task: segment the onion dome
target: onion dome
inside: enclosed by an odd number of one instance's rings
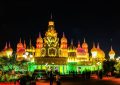
[[[109,55],[115,55],[115,53],[113,49],[112,50],[112,45],[111,47],[111,51],[110,49]]]
[[[18,44],[17,43],[17,48],[23,48],[23,44],[21,42],[21,37],[20,40]]]
[[[97,53],[97,50],[95,46],[95,43],[93,43],[93,48],[91,49],[91,53],[96,51]]]
[[[84,41],[82,45],[82,48],[88,48],[88,44],[86,42],[84,37]]]
[[[39,37],[38,37],[36,42],[41,43],[43,43],[43,40],[41,36],[41,33],[39,31]]]
[[[66,39],[65,35],[63,31],[63,37],[61,39],[61,43],[67,43],[67,37]]]

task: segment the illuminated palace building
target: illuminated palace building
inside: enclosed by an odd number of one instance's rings
[[[73,72],[81,73],[86,70],[94,71],[102,69],[102,63],[105,59],[105,54],[102,49],[101,50],[98,42],[97,46],[97,48],[93,42],[93,48],[91,49],[91,53],[88,52],[88,45],[85,40],[85,38],[82,44],[81,45],[79,41],[77,46],[74,46],[74,44],[72,40],[70,45],[69,45],[66,37],[64,33],[61,39],[57,37],[58,34],[55,29],[54,21],[52,20],[51,19],[48,23],[48,29],[46,32],[44,37],[42,37],[40,33],[36,41],[36,47],[32,46],[31,41],[30,42],[29,49],[26,45],[25,40],[23,44],[21,40],[21,38],[17,45],[16,56],[17,56],[16,60],[19,61],[26,60],[35,64],[29,64],[28,69],[29,71],[33,71],[36,69],[42,69],[49,70],[58,71],[62,74],[70,74],[68,73],[75,71]],[[6,43],[6,45],[4,49],[0,54],[3,56],[7,55],[9,57],[11,56],[13,51],[9,43],[9,46],[8,47]],[[115,53],[111,47],[111,51],[109,53],[110,57],[111,55],[113,59],[115,55]]]

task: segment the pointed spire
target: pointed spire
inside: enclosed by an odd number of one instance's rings
[[[30,49],[32,47],[31,38],[30,39],[30,43],[29,41]]]
[[[7,49],[8,48],[7,45],[7,41],[4,49]]]
[[[73,45],[73,39],[71,39],[71,45]]]
[[[93,48],[95,48],[95,43],[93,41]]]
[[[63,37],[65,37],[64,31],[63,33]]]
[[[24,44],[26,44],[25,40],[24,39]]]
[[[98,50],[100,48],[99,44],[98,42],[97,46]]]
[[[80,47],[80,41],[78,41],[78,47]]]
[[[24,39],[24,48],[26,48],[26,43]]]
[[[21,37],[19,42],[21,43]]]
[[[111,45],[111,47],[111,52],[113,49]]]
[[[9,43],[9,48],[11,48],[10,41]]]
[[[86,41],[84,37],[84,39],[84,44]]]
[[[39,39],[41,36],[41,32],[39,32]]]

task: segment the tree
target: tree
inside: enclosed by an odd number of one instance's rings
[[[120,63],[119,61],[116,65],[115,63],[115,68],[119,73],[120,75]]]
[[[104,73],[107,74],[105,73],[111,72],[113,76],[115,68],[114,66],[116,62],[117,61],[111,60],[110,61],[108,60],[106,61],[104,61],[103,64]]]

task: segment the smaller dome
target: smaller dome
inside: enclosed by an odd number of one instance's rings
[[[66,39],[65,35],[63,31],[63,37],[61,39],[61,43],[67,43],[67,37]]]
[[[18,43],[17,46],[17,48],[23,48],[23,44],[22,43]]]
[[[82,48],[88,48],[88,44],[86,42],[84,38],[84,41],[82,45]]]
[[[91,51],[92,52],[94,52],[98,50],[96,48],[92,48]]]
[[[21,42],[21,38],[18,44],[17,43],[17,48],[23,48],[23,44]]]
[[[38,37],[36,42],[44,43],[43,42],[43,40],[41,36],[41,33],[39,33],[39,37]]]
[[[43,39],[40,37],[38,37],[36,42],[38,42],[43,43]]]
[[[112,50],[112,46],[111,49],[109,53],[109,55],[115,55],[115,53],[113,49]]]

